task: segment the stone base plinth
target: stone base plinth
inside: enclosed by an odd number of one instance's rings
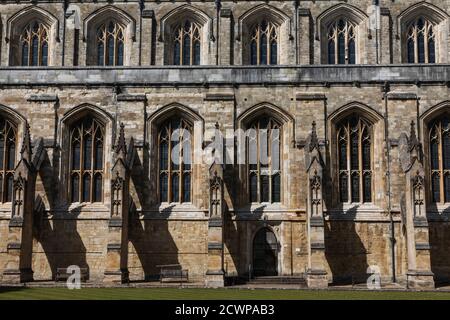
[[[206,273],[205,282],[205,286],[211,288],[213,288],[224,287],[225,283],[224,282],[224,272],[222,271],[209,271]]]
[[[434,289],[435,287],[434,279],[434,275],[432,272],[422,271],[408,271],[407,276],[407,287],[410,289],[419,289],[417,290]]]
[[[328,286],[328,281],[327,272],[324,270],[308,270],[306,276],[306,281],[308,288],[327,288]]]
[[[33,271],[30,269],[24,269],[20,270],[16,269],[6,269],[8,270],[4,270],[2,278],[2,283],[7,284],[17,284],[22,283],[29,282],[33,281]]]
[[[122,270],[110,271],[106,270],[104,274],[103,282],[107,284],[108,283],[110,284],[127,283],[129,282],[129,274],[128,270]]]

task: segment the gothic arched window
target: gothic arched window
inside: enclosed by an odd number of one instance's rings
[[[49,42],[49,31],[47,27],[43,24],[39,22],[35,21],[27,25],[22,32],[20,39],[21,63],[22,66],[48,66]]]
[[[0,202],[11,202],[12,200],[14,173],[16,162],[16,154],[17,128],[14,124],[7,120],[0,118]]]
[[[357,115],[353,115],[340,123],[337,128],[337,145],[339,177],[339,195],[341,203],[363,203],[372,202],[372,129],[370,124],[365,120]]]
[[[70,188],[71,202],[102,202],[103,198],[104,154],[104,126],[93,117],[87,116],[73,126],[70,135],[71,142],[70,153],[70,167],[71,171],[70,178]]]
[[[436,39],[434,31],[434,27],[431,22],[423,18],[419,18],[410,25],[408,30],[407,37],[407,59],[408,63],[436,63]]]
[[[186,19],[184,23],[175,28],[174,36],[173,41],[173,65],[200,65],[201,38],[200,33],[201,29],[199,25]]]
[[[450,125],[450,119],[447,115],[432,123],[429,137],[430,149],[431,185],[432,197],[432,201],[436,203],[443,203],[450,202]]]
[[[122,66],[124,62],[124,28],[120,24],[110,21],[101,25],[97,30],[96,53],[97,51],[97,64],[100,66]]]
[[[250,47],[250,65],[277,65],[278,49],[278,40],[277,27],[273,23],[263,20],[254,26],[251,32]]]
[[[191,146],[192,126],[182,118],[174,118],[165,122],[159,129],[158,141],[159,151],[159,190],[160,202],[191,202],[191,179],[192,175],[191,162]]]
[[[355,27],[352,23],[347,20],[341,19],[331,24],[328,28],[328,64],[356,64],[356,36]]]
[[[263,202],[276,203],[281,202],[281,133],[281,127],[280,123],[270,117],[262,117],[250,124],[247,131],[247,150],[249,193],[250,202]]]

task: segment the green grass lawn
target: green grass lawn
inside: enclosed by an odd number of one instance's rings
[[[37,299],[64,300],[68,299],[99,300],[164,300],[168,299],[179,300],[212,300],[216,299],[235,300],[253,300],[257,299],[266,300],[330,300],[334,299],[353,300],[433,300],[437,299],[444,300],[450,300],[450,292],[412,292],[390,291],[377,292],[369,291],[308,290],[274,290],[258,289],[254,290],[240,289],[189,289],[167,288],[86,288],[78,290],[71,290],[64,288],[19,288],[0,288],[0,300],[17,299],[21,299],[32,300]]]

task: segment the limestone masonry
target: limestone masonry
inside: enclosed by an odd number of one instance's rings
[[[397,282],[416,288],[431,288],[450,281],[450,1],[386,0],[310,1],[102,1],[3,1],[0,5],[0,285],[39,281],[55,281],[71,264],[81,267],[89,283],[108,284],[159,280],[162,272],[178,276],[187,273],[189,282],[215,287],[259,277],[303,278],[310,288],[323,288],[333,283],[364,283],[373,272],[380,272],[382,283]],[[233,163],[208,162],[206,153],[211,142],[225,150]],[[256,130],[233,137],[226,132]],[[237,141],[243,141],[244,153],[239,155]],[[215,136],[216,130],[224,135],[220,142]],[[250,163],[254,151],[256,162]]]

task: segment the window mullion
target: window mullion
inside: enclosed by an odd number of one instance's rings
[[[364,129],[361,121],[360,119],[358,128],[359,132],[359,143],[358,148],[359,168],[359,173],[360,193],[360,202],[362,203],[364,202],[363,187],[364,168],[363,167],[363,129]]]
[[[442,132],[442,123],[439,123],[439,149],[438,147],[439,153],[439,173],[440,181],[439,179],[440,185],[440,201],[441,203],[445,203],[444,183],[444,177],[443,158],[443,143],[442,137],[443,139]]]
[[[168,181],[167,186],[168,190],[167,195],[167,201],[168,203],[172,202],[172,152],[172,134],[171,125],[169,122],[168,127],[168,160],[167,177]]]
[[[347,202],[351,202],[352,193],[351,180],[352,171],[351,166],[351,138],[350,125],[348,122],[346,125],[347,145],[346,143],[347,151],[347,183],[348,191]]]

